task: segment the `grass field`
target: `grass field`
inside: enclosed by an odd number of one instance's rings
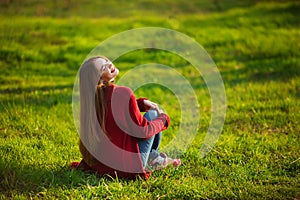
[[[0,135],[0,199],[37,199],[41,198],[50,199],[242,199],[291,199],[300,198],[300,42],[300,3],[296,1],[185,1],[129,1],[116,0],[103,2],[83,0],[48,1],[43,3],[39,1],[13,1],[5,0],[0,2]],[[148,181],[141,180],[131,181],[102,177],[68,169],[69,162],[81,160],[78,145],[78,137],[72,115],[72,90],[77,71],[88,53],[103,40],[120,32],[146,26],[170,28],[192,37],[204,47],[214,60],[222,76],[226,90],[227,104],[226,119],[222,134],[212,151],[204,158],[200,158],[198,154],[209,125],[211,114],[210,96],[198,72],[184,60],[178,56],[164,51],[154,51],[140,50],[129,53],[117,59],[115,63],[120,69],[122,75],[136,65],[155,61],[173,67],[190,81],[197,95],[201,115],[198,133],[189,149],[181,157],[183,164],[178,169],[168,168],[162,171],[155,171]],[[180,112],[171,108],[177,107],[178,102],[172,93],[165,93],[162,87],[155,85],[153,87],[141,88],[136,91],[136,96],[145,96],[161,104],[171,117],[172,125],[164,134],[163,146],[172,139],[180,123]]]

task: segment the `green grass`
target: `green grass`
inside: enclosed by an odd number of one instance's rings
[[[0,9],[0,112],[0,199],[10,198],[15,199],[39,198],[54,199],[88,199],[93,198],[124,199],[293,199],[300,195],[300,120],[300,30],[299,3],[295,1],[272,2],[268,1],[174,1],[169,0],[164,3],[155,0],[136,3],[125,1],[75,1],[48,1],[44,3],[29,1],[2,1]],[[213,58],[220,71],[226,88],[227,106],[226,119],[222,133],[216,145],[204,159],[199,157],[199,151],[210,121],[211,109],[209,93],[199,73],[188,63],[178,56],[164,51],[155,51],[141,50],[131,52],[117,59],[115,63],[120,69],[122,75],[134,66],[154,61],[166,65],[171,66],[188,79],[197,94],[201,117],[198,133],[191,146],[181,157],[183,164],[177,169],[170,168],[154,172],[150,179],[146,181],[141,180],[131,181],[102,177],[68,169],[69,162],[81,160],[78,148],[78,137],[72,115],[72,90],[77,70],[87,54],[103,40],[113,35],[126,30],[146,26],[155,26],[173,29],[184,33],[193,38],[203,46]],[[171,117],[172,125],[164,134],[163,146],[167,144],[174,136],[180,124],[180,111],[176,110],[178,103],[174,95],[157,85],[143,87],[136,91],[136,96],[145,96],[161,104]]]

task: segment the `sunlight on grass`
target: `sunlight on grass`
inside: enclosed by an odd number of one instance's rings
[[[300,86],[299,3],[295,1],[274,2],[242,1],[150,1],[131,2],[123,1],[50,1],[46,3],[27,1],[1,1],[0,18],[0,100],[0,199],[37,199],[41,198],[58,199],[89,199],[93,198],[106,199],[294,199],[300,195],[299,129]],[[177,30],[193,38],[205,48],[216,63],[223,79],[226,90],[227,102],[226,119],[222,134],[216,145],[206,157],[201,160],[198,156],[211,119],[211,103],[209,91],[199,72],[183,58],[165,51],[148,49],[134,51],[123,55],[115,61],[121,76],[134,67],[146,63],[160,63],[171,67],[186,78],[194,89],[198,99],[200,115],[200,121],[197,134],[189,148],[182,156],[182,166],[176,169],[170,168],[160,171],[155,171],[150,179],[146,181],[141,180],[131,181],[100,176],[67,169],[70,162],[80,160],[81,156],[78,147],[78,134],[74,125],[72,113],[72,93],[75,76],[81,64],[90,51],[106,38],[126,30],[146,26],[156,26]],[[162,146],[166,145],[175,137],[180,124],[181,111],[175,95],[165,87],[158,85],[146,85],[135,91],[136,97],[146,97],[160,104],[171,117],[171,127],[164,133]]]

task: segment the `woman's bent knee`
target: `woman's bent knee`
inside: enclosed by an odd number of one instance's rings
[[[158,116],[158,112],[155,110],[149,110],[149,111],[145,113],[144,117],[149,120],[153,120],[154,119]]]

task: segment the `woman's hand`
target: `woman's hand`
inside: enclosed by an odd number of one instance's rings
[[[155,103],[148,100],[144,100],[144,104],[147,109],[157,110],[158,109],[158,105]]]
[[[157,114],[165,113],[163,111],[159,109],[159,106],[155,103],[148,100],[144,100],[144,104],[147,110],[148,109],[155,110],[159,113]]]

